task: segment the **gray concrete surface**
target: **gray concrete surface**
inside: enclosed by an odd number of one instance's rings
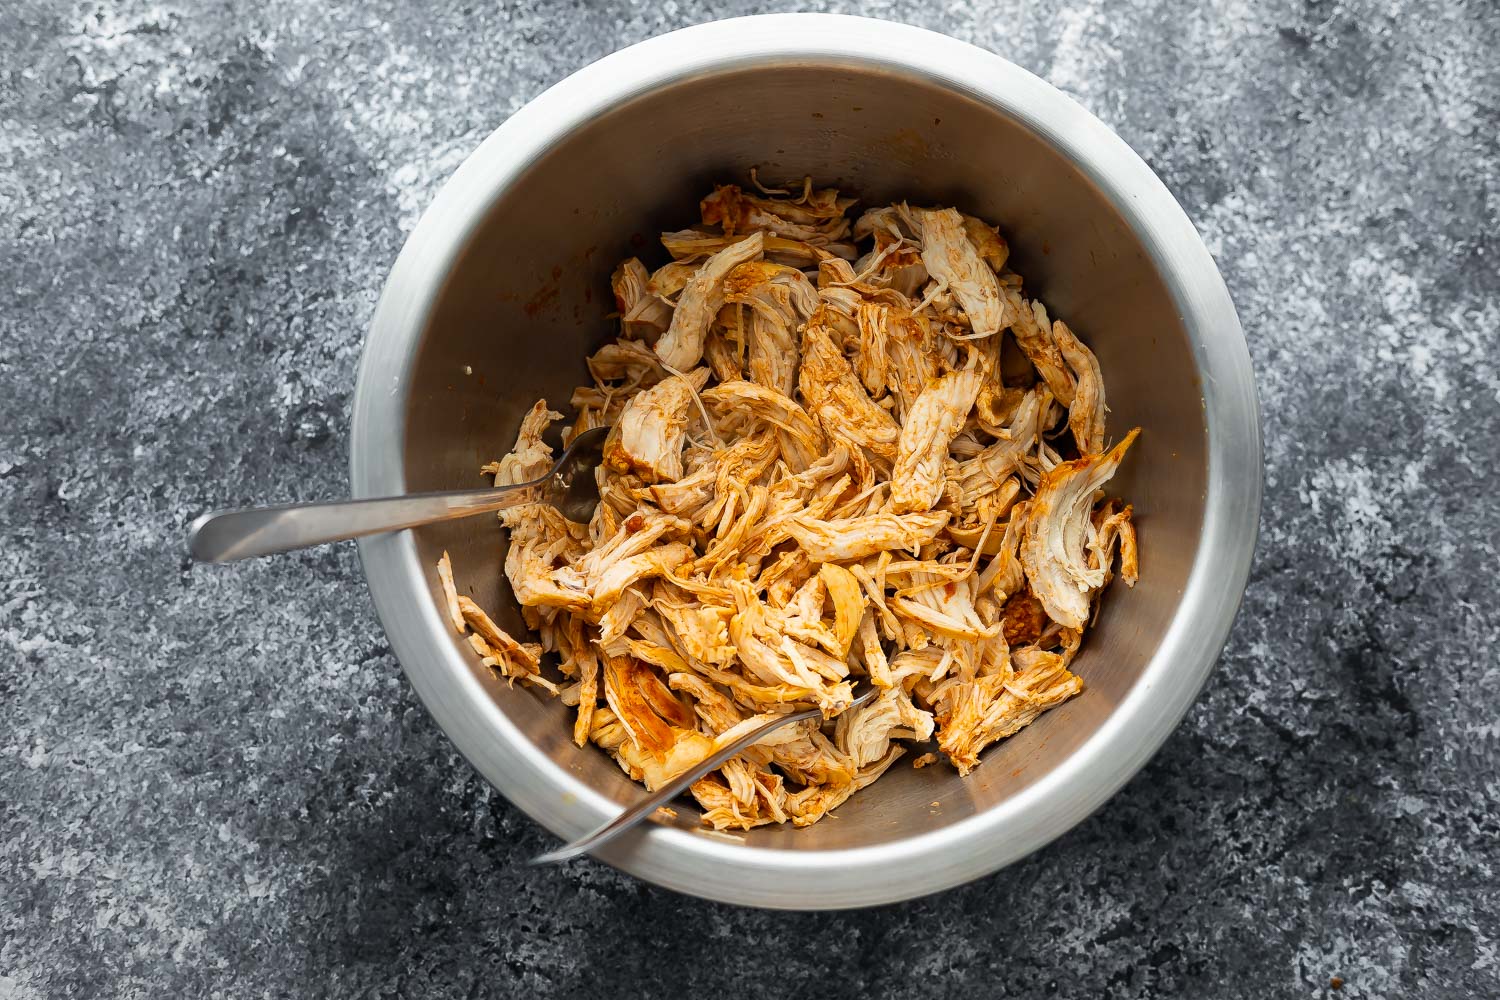
[[[937,28],[1003,53],[1075,95],[1138,149],[1177,195],[1217,256],[1240,310],[1260,377],[1269,470],[1260,555],[1243,611],[1210,689],[1159,755],[1106,809],[1039,854],[989,879],[919,902],[845,915],[788,915],[738,910],[674,896],[588,861],[538,872],[516,865],[549,839],[474,777],[417,704],[382,639],[350,547],[224,569],[192,568],[180,554],[181,527],[199,509],[266,498],[339,495],[345,488],[347,414],[362,332],[401,240],[440,181],[505,116],[553,81],[610,50],[677,25],[761,8],[739,3],[308,3],[9,2],[0,8],[0,699],[0,996],[776,996],[1450,997],[1499,995],[1500,683],[1495,605],[1500,296],[1500,13],[1491,1],[1176,0],[831,4]]]

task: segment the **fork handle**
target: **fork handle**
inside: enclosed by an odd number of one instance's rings
[[[500,510],[528,501],[534,482],[515,486],[405,495],[393,497],[266,506],[210,512],[197,518],[188,530],[188,551],[195,561],[221,563],[284,552],[357,537]]]

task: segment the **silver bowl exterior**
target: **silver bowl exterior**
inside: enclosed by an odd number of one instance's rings
[[[735,837],[698,830],[688,807],[676,825],[650,825],[605,847],[601,859],[652,883],[723,902],[789,909],[847,908],[908,899],[978,878],[1037,850],[1087,817],[1138,771],[1178,723],[1211,672],[1240,603],[1256,539],[1263,461],[1252,368],[1238,318],[1210,254],[1167,188],[1120,138],[1063,93],[997,55],[927,30],[847,16],[793,14],[730,19],[659,36],[610,55],[556,84],[508,119],[459,167],[414,229],[390,274],[368,334],[353,409],[351,477],[355,497],[475,485],[479,465],[506,452],[522,413],[540,395],[565,408],[570,388],[587,380],[582,357],[613,334],[607,276],[622,256],[660,257],[654,234],[693,221],[696,201],[714,180],[739,179],[755,164],[764,180],[812,176],[878,204],[890,199],[958,205],[1001,225],[1029,289],[1093,345],[1106,377],[1112,438],[1138,423],[1146,430],[1111,489],[1136,505],[1143,578],[1133,590],[1115,581],[1075,667],[1087,690],[990,752],[967,779],[944,765],[915,770],[903,762],[813,828],[765,827]],[[597,826],[640,792],[600,750],[572,745],[570,709],[493,678],[440,615],[433,564],[450,550],[460,585],[513,629],[525,628],[502,576],[503,535],[491,517],[362,539],[360,552],[378,614],[416,693],[462,754],[504,796],[557,836],[571,839]]]

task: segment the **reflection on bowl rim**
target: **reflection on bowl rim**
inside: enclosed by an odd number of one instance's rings
[[[1146,249],[1182,315],[1202,382],[1207,433],[1207,493],[1198,552],[1170,627],[1128,695],[1087,741],[1039,781],[976,815],[918,836],[859,848],[805,851],[752,847],[667,826],[650,827],[603,848],[598,857],[655,884],[721,901],[783,908],[840,908],[909,899],[968,881],[1029,855],[1082,820],[1132,777],[1175,727],[1213,669],[1244,590],[1258,527],[1262,461],[1258,411],[1249,356],[1232,303],[1210,256],[1184,212],[1143,161],[1110,130],[1060,91],[995,54],[923,29],[842,15],[782,14],[719,21],[653,38],[592,63],[534,99],[488,137],[444,186],[409,238],[388,278],[365,347],[353,409],[351,477],[355,497],[402,493],[403,389],[429,309],[451,267],[496,198],[553,144],[613,106],[669,83],[728,68],[796,60],[836,60],[913,76],[985,103],[1024,125],[1074,163],[1109,199]],[[379,616],[416,692],[445,732],[488,781],[545,827],[569,840],[605,821],[619,806],[537,751],[487,694],[447,635],[410,532],[361,539],[360,551]]]

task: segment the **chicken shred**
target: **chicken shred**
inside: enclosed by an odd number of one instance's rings
[[[1104,585],[1106,571],[1102,565],[1089,565],[1085,550],[1089,537],[1094,532],[1091,517],[1098,489],[1111,478],[1137,436],[1138,429],[1132,431],[1108,453],[1085,456],[1056,466],[1044,476],[1028,512],[1020,548],[1020,560],[1026,578],[1050,618],[1071,629],[1082,629],[1089,613],[1092,594]]]
[[[930,384],[915,401],[901,429],[896,462],[892,474],[892,508],[899,513],[930,510],[942,497],[950,445],[972,410],[982,379],[981,371],[972,369],[946,375]]]
[[[954,209],[919,210],[923,239],[922,261],[931,277],[952,291],[966,313],[972,338],[996,336],[1005,324],[1006,307],[995,273],[980,255],[980,250],[967,232],[963,216]]]
[[[709,329],[724,302],[724,282],[730,272],[741,264],[759,258],[763,252],[764,237],[759,231],[726,247],[708,259],[682,289],[668,329],[655,346],[656,352],[671,367],[682,370],[692,367],[701,359]]]
[[[818,312],[805,326],[803,336],[804,351],[798,384],[808,409],[828,434],[865,450],[888,464],[894,460],[901,428],[889,412],[871,399],[850,362],[823,321],[826,312]]]
[[[708,369],[700,368],[689,374],[673,376],[632,397],[626,405],[604,448],[604,463],[613,470],[622,473],[635,473],[647,482],[676,481],[683,476],[682,452],[690,422],[695,416],[695,393],[703,388],[710,374]]]
[[[546,692],[576,711],[572,738],[607,751],[631,778],[655,789],[777,713],[815,705],[823,717],[780,729],[691,785],[705,825],[721,830],[816,822],[877,779],[913,744],[927,744],[917,767],[944,758],[966,775],[986,750],[1084,689],[1071,666],[1113,576],[1134,587],[1140,567],[1133,506],[1102,493],[1139,434],[1139,427],[1107,449],[1105,392],[1098,358],[1069,327],[1023,293],[1000,230],[954,208],[874,207],[851,220],[852,199],[808,181],[766,189],[752,173],[753,188],[722,184],[700,203],[700,223],[660,237],[671,259],[653,270],[632,256],[610,278],[621,335],[586,359],[592,383],[573,391],[570,434],[610,425],[599,475],[601,502],[589,525],[571,524],[549,505],[525,502],[499,514],[509,538],[503,569],[535,642],[518,642],[458,588],[447,552],[436,567],[439,608],[484,664],[506,678]],[[544,476],[556,458],[542,433],[563,416],[539,400],[524,416],[513,449],[482,469],[502,487]],[[865,677],[879,689],[875,699],[852,709],[853,688]],[[1030,371],[1017,378],[1011,356]]]

